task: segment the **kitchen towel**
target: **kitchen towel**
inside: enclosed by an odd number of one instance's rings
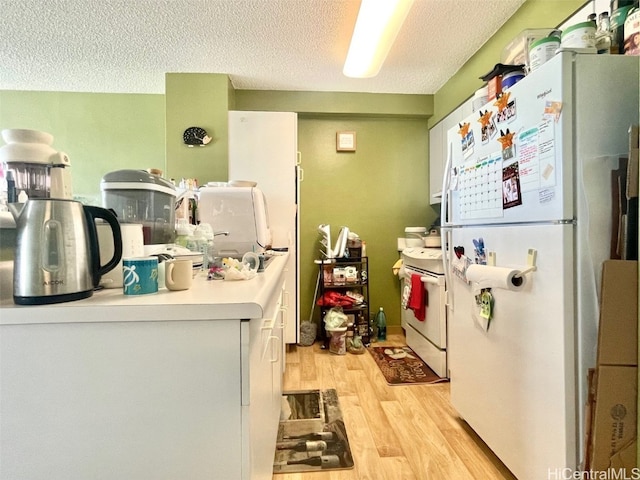
[[[411,291],[409,299],[408,306],[413,312],[415,317],[420,321],[424,321],[426,317],[427,292],[422,283],[421,275],[417,274],[412,274],[411,279]]]

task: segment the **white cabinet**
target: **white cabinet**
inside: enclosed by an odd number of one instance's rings
[[[39,480],[172,480],[176,479],[207,480],[214,478],[241,478],[241,391],[240,320],[214,321],[80,323],[25,325],[3,325],[0,334],[1,375],[0,380],[0,478]]]
[[[249,368],[243,371],[243,378],[248,377],[249,403],[243,406],[243,431],[249,434],[243,439],[245,455],[242,464],[248,469],[243,471],[242,480],[271,480],[273,473],[273,462],[280,412],[280,406],[282,394],[283,372],[282,364],[283,360],[282,297],[282,289],[279,289],[267,311],[267,315],[260,321],[243,322],[243,331],[249,330],[248,337],[250,341]]]
[[[124,300],[120,291],[97,291],[92,298],[66,304],[23,308],[2,304],[0,327],[0,479],[59,480],[205,480],[220,479],[271,480],[282,392],[283,350],[283,296],[286,258],[276,258],[262,274],[247,282],[211,282],[197,277],[191,289]]]
[[[437,204],[441,202],[443,173],[446,160],[446,144],[443,139],[443,122],[441,121],[429,130],[429,167],[430,189],[430,204]]]
[[[432,205],[441,203],[443,176],[448,154],[448,146],[447,133],[449,129],[453,127],[464,118],[473,113],[472,104],[472,99],[469,99],[431,128],[429,132],[429,160],[430,192],[430,204]]]

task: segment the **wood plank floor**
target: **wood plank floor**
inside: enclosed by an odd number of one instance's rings
[[[310,347],[291,346],[287,351],[284,390],[322,389],[333,388],[337,390],[355,464],[353,469],[322,472],[273,475],[274,480],[453,480],[515,480],[515,478],[466,423],[460,420],[449,401],[449,383],[429,385],[392,386],[387,384],[369,352],[362,355],[334,355],[320,348],[320,342]],[[389,334],[387,341],[376,345],[406,345],[403,334]]]

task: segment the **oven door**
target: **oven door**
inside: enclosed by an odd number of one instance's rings
[[[410,308],[402,309],[402,326],[406,329],[408,324],[410,326],[433,344],[439,349],[444,350],[447,342],[446,335],[445,286],[445,279],[443,275],[412,271],[410,268],[405,268],[403,279],[402,291],[404,292],[407,286],[411,289],[411,275],[420,275],[422,287],[427,291],[426,317],[424,321],[418,320]]]

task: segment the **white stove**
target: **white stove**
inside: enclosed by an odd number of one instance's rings
[[[441,248],[415,247],[405,248],[402,252],[403,265],[411,267],[437,274],[444,274],[444,264],[442,260],[442,252]]]
[[[401,312],[402,326],[405,330],[407,345],[423,359],[435,373],[444,378],[448,378],[447,355],[447,327],[446,304],[446,290],[442,252],[441,248],[411,247],[403,250],[401,255],[403,262],[403,266],[400,272],[401,284]],[[416,292],[411,292],[415,288],[421,288],[419,304],[423,309],[416,307]],[[415,302],[408,302],[409,298]],[[411,303],[415,308],[410,308]]]

